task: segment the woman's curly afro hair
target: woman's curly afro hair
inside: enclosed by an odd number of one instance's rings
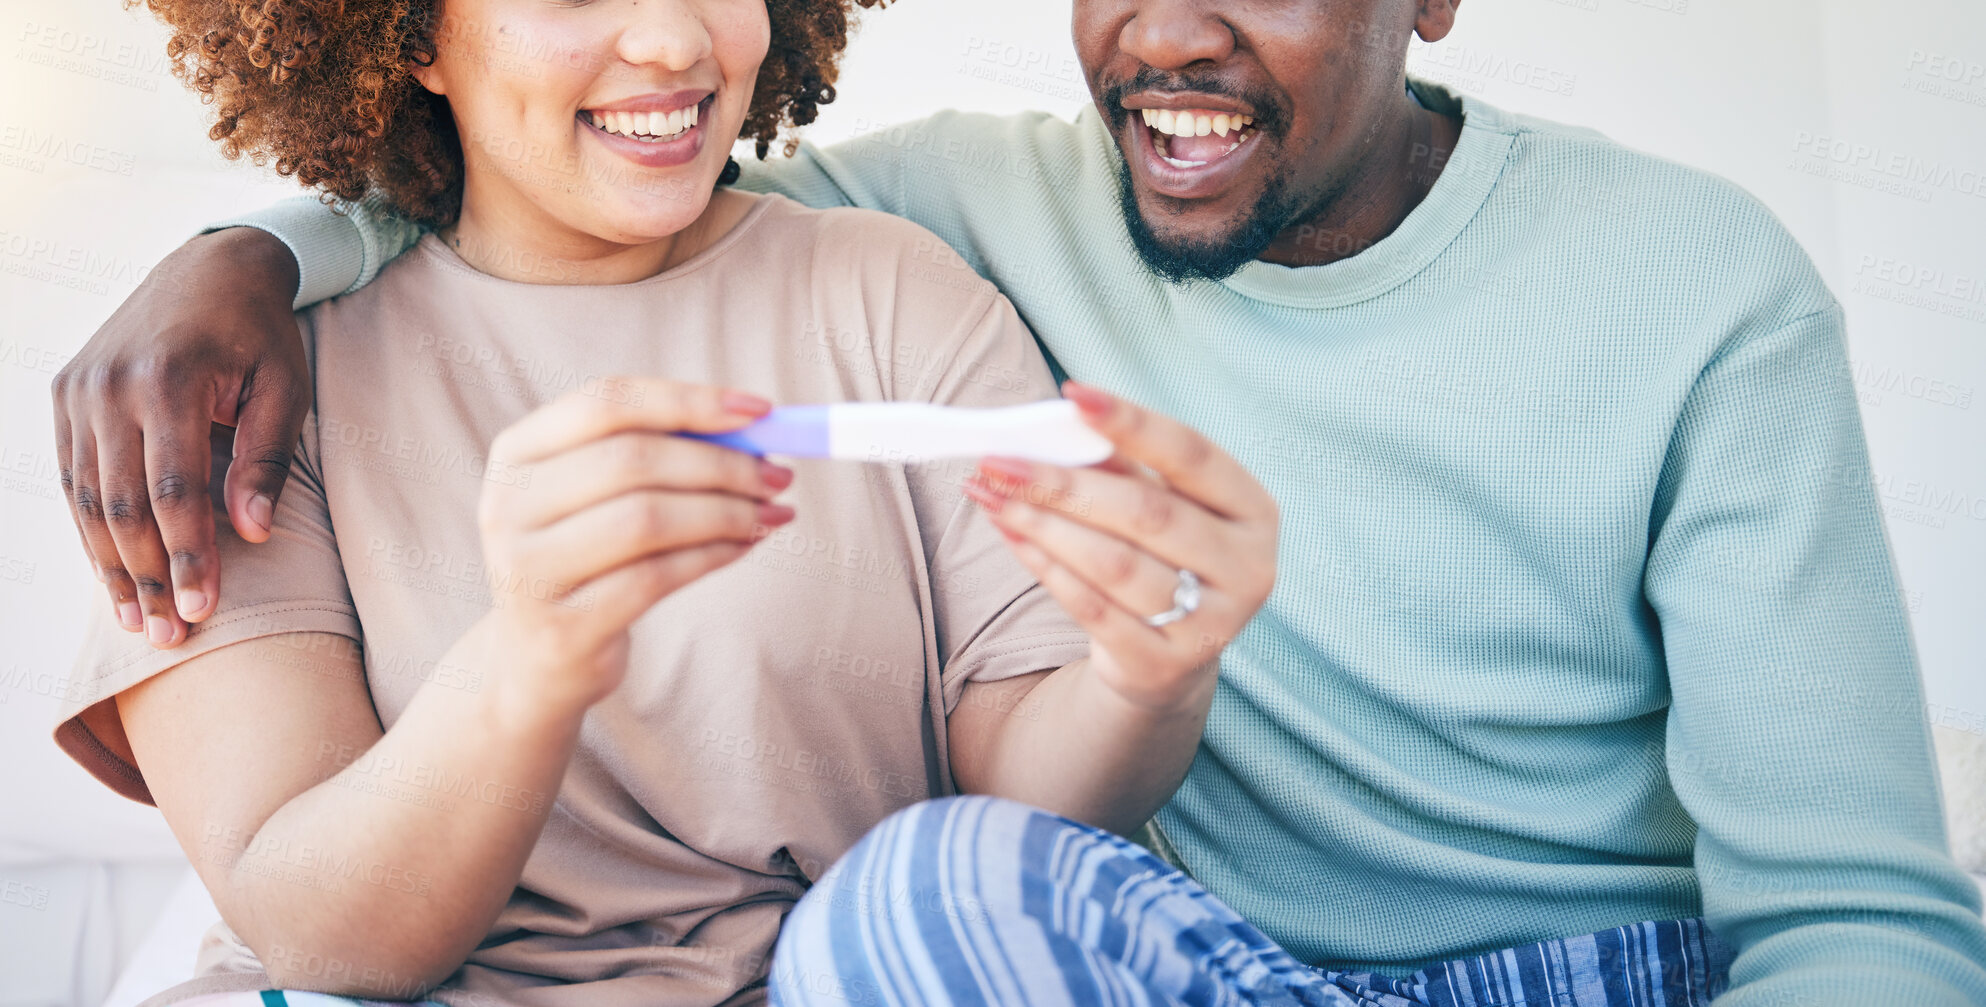
[[[401,215],[433,228],[452,222],[460,209],[462,150],[445,100],[423,89],[409,71],[435,59],[435,0],[126,0],[127,7],[143,3],[172,30],[167,49],[177,75],[217,110],[210,133],[230,159],[245,155],[331,195],[351,201],[375,191]],[[820,106],[834,99],[839,57],[846,45],[852,6],[875,7],[888,0],[766,0],[770,26],[769,46],[742,129],[762,159],[782,131],[813,122]],[[795,146],[789,132],[784,142],[787,154]]]

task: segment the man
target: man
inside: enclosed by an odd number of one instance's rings
[[[1132,995],[1197,1002],[1636,1004],[1701,1002],[1729,985],[1718,1004],[1986,1004],[1986,944],[1976,891],[1948,859],[1925,726],[1910,713],[1921,690],[1848,381],[1841,313],[1804,254],[1765,209],[1728,183],[1403,77],[1408,35],[1439,41],[1453,26],[1454,0],[1367,0],[1293,5],[1207,0],[1077,0],[1074,36],[1096,105],[1076,120],[944,114],[747,172],[745,187],[902,214],[937,232],[931,276],[971,267],[999,284],[1068,373],[1201,428],[1254,472],[1281,502],[1284,532],[1276,593],[1226,654],[1201,755],[1155,826],[1155,842],[1207,891],[1109,839],[1016,807],[952,801],[887,822],[795,912],[777,987],[785,999],[1082,1001]],[[363,283],[410,235],[362,209],[341,219],[305,201],[254,220],[286,241],[236,227],[196,240],[161,267],[57,381],[58,432],[80,526],[115,598],[173,618],[173,639],[213,606],[212,530],[176,501],[199,482],[204,416],[240,425],[228,509],[242,535],[264,536],[303,403],[289,306]],[[80,444],[137,442],[146,446],[78,463]]]

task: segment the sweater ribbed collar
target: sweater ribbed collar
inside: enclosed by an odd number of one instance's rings
[[[1508,114],[1475,98],[1426,81],[1408,81],[1423,105],[1436,109],[1462,108],[1463,124],[1455,149],[1426,197],[1391,234],[1358,255],[1324,265],[1292,267],[1253,260],[1222,283],[1230,289],[1249,298],[1295,307],[1325,308],[1345,306],[1379,296],[1417,274],[1447,248],[1482,207],[1503,170],[1516,135]]]
[[[1460,106],[1464,122],[1457,144],[1435,185],[1395,231],[1368,249],[1350,258],[1320,266],[1290,267],[1259,261],[1250,262],[1221,283],[1236,293],[1257,300],[1294,307],[1325,308],[1346,306],[1381,295],[1416,275],[1446,249],[1481,208],[1505,167],[1517,130],[1507,112],[1429,81],[1409,79],[1409,86],[1424,107],[1447,110]],[[1094,110],[1084,110],[1094,148],[1108,157],[1122,157]]]

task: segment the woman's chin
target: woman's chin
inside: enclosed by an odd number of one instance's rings
[[[710,202],[707,191],[703,198],[693,204],[672,201],[666,207],[636,204],[610,208],[596,217],[595,233],[622,244],[642,244],[666,239],[690,227],[701,217]]]

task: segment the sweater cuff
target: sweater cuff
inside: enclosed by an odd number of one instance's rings
[[[208,225],[201,234],[236,226],[254,227],[268,232],[286,245],[297,262],[299,281],[292,307],[299,309],[347,291],[358,283],[365,260],[365,244],[355,221],[313,196],[285,200],[241,216]]]

